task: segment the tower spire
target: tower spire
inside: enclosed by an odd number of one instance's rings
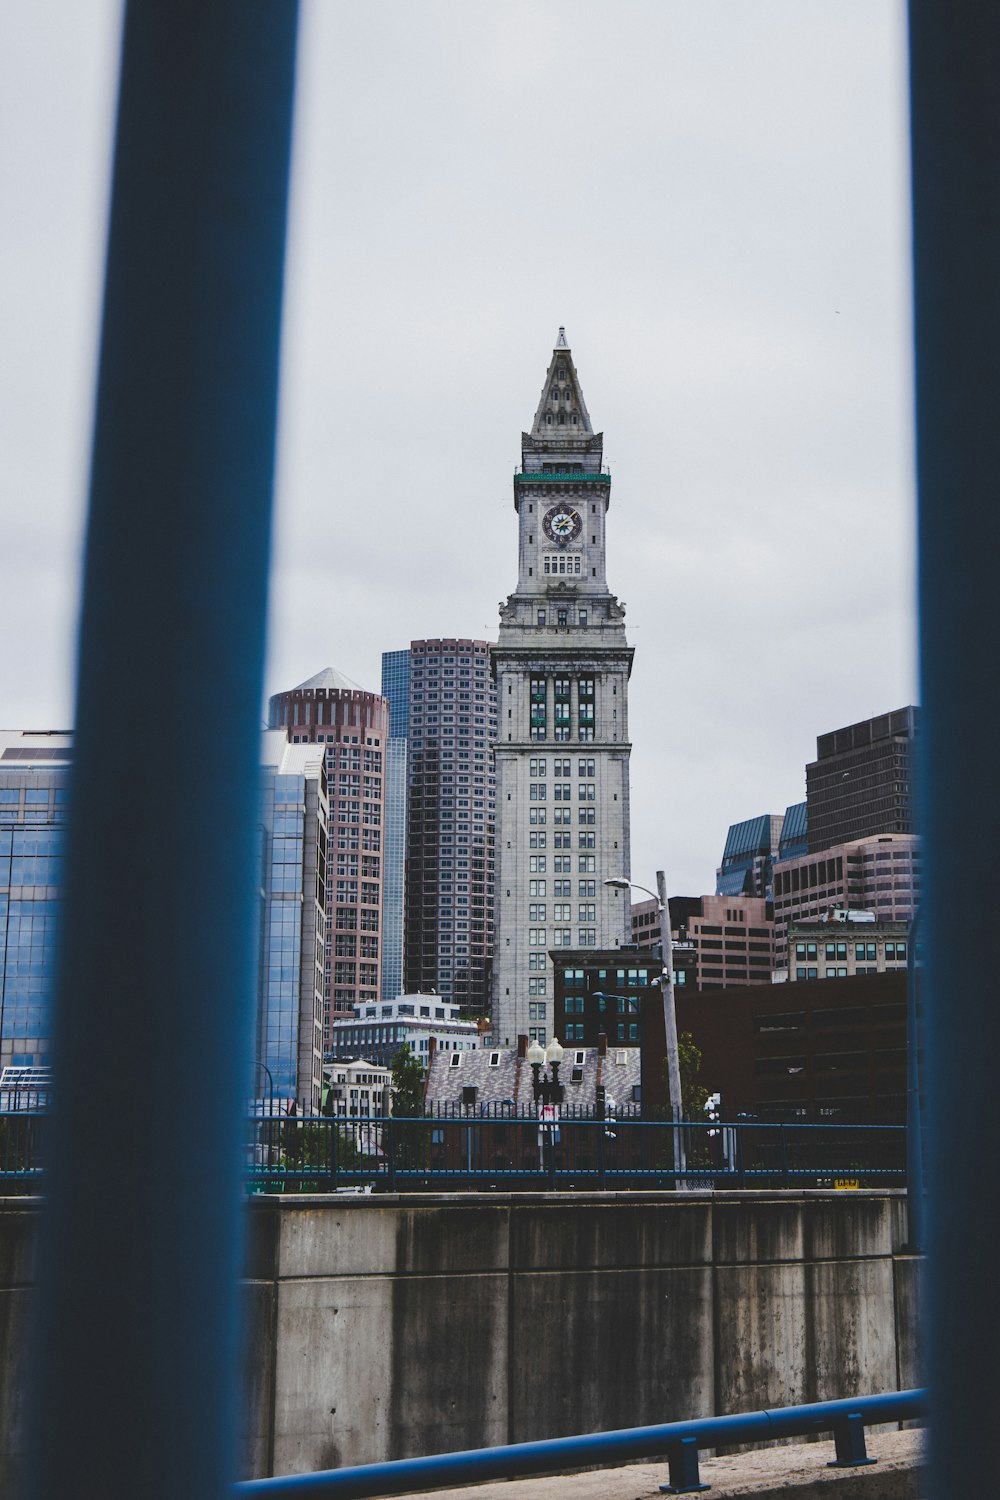
[[[550,441],[593,436],[593,430],[577,373],[565,335],[565,328],[560,326],[558,339],[553,351],[531,430],[531,437]]]

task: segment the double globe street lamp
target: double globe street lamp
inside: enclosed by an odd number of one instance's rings
[[[547,1105],[556,1105],[562,1102],[564,1095],[564,1086],[559,1080],[559,1069],[564,1056],[564,1049],[554,1036],[544,1050],[537,1040],[533,1040],[527,1049],[526,1058],[532,1069],[532,1088],[535,1101]],[[541,1074],[542,1067],[547,1062],[551,1075],[544,1079]]]

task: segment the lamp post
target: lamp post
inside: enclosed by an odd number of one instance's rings
[[[564,1056],[564,1049],[554,1036],[544,1050],[537,1041],[532,1041],[526,1052],[526,1059],[532,1068],[532,1088],[535,1101],[547,1105],[559,1105],[564,1097],[564,1085],[559,1082],[559,1069]],[[544,1078],[540,1075],[543,1063],[549,1063],[550,1077]]]
[[[660,982],[662,997],[670,1115],[674,1125],[674,1156],[675,1170],[683,1173],[686,1169],[686,1160],[681,1127],[681,1089],[675,1006],[673,988],[671,933],[664,872],[657,871],[657,893],[624,877],[607,878],[603,883],[610,888],[627,891],[634,889],[642,891],[656,901],[659,914],[662,968]],[[678,1182],[677,1187],[683,1187],[683,1182]]]
[[[559,1080],[559,1068],[564,1056],[564,1050],[556,1037],[552,1037],[544,1051],[537,1040],[532,1041],[526,1052],[526,1059],[531,1066],[533,1096],[539,1107],[539,1148],[541,1156],[546,1132],[549,1136],[549,1173],[554,1187],[554,1154],[557,1111],[564,1097],[564,1086]],[[549,1078],[542,1077],[542,1065],[547,1062],[549,1066]]]

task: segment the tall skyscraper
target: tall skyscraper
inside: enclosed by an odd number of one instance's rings
[[[594,433],[564,331],[560,329],[530,433],[522,433],[522,463],[514,478],[514,506],[518,517],[519,567],[517,587],[500,610],[499,642],[493,654],[498,697],[496,930],[492,992],[493,1033],[499,1046],[513,1045],[520,1033],[551,1034],[552,980],[548,950],[559,948],[612,948],[631,939],[629,894],[605,886],[605,879],[630,874],[628,686],[633,654],[625,639],[623,607],[608,589],[605,571],[605,520],[610,501],[610,474],[602,467],[603,433]]]
[[[387,652],[383,658],[383,685],[392,706],[394,731],[407,717],[407,773],[404,980],[407,993],[436,993],[465,1008],[481,1012],[487,1008],[489,956],[493,945],[495,784],[492,749],[496,733],[496,691],[490,675],[490,644],[480,640],[446,638],[413,641],[408,652]]]
[[[70,735],[0,733],[0,1067],[47,1067],[51,1034],[51,995],[54,973],[62,881],[62,860],[72,742]]]
[[[328,800],[323,748],[309,743],[289,744],[283,731],[262,735],[260,920],[257,1015],[255,1057],[259,1073],[252,1090],[258,1099],[283,1103],[291,1099],[311,1111],[321,1103],[325,974]]]
[[[354,1015],[354,1006],[379,999],[380,986],[385,751],[389,733],[389,707],[383,696],[364,690],[337,670],[328,668],[293,689],[272,696],[269,707],[269,727],[284,729],[290,742],[324,744],[330,806],[327,875],[327,937],[324,985],[324,1033],[327,1040],[333,1017]]]
[[[918,727],[918,709],[910,706],[818,736],[816,761],[806,766],[808,852],[814,853],[878,834],[908,834],[914,832],[914,743]]]
[[[381,997],[388,1002],[403,993],[404,979],[405,890],[407,826],[410,669],[410,650],[383,652],[381,690],[390,707],[390,725],[385,764],[385,810],[383,868],[383,908]]]

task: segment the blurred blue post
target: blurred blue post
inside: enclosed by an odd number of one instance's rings
[[[907,952],[907,1103],[906,1126],[907,1246],[912,1253],[920,1253],[925,1249],[924,1210],[925,1179],[923,1160],[922,1046],[916,953],[921,921],[921,913],[918,907],[909,925]]]
[[[929,882],[924,910],[926,1068],[928,1081],[930,1312],[927,1366],[931,1381],[931,1493],[941,1496],[995,1493],[995,1357],[1000,1308],[992,1202],[1000,1148],[1000,1093],[995,1076],[1000,1049],[1000,1011],[995,994],[995,852],[1000,832],[994,756],[1000,726],[998,569],[1000,525],[1000,7],[975,0],[910,0],[910,24],[921,671],[925,716],[922,799]]]
[[[31,1496],[100,1496],[102,1500],[198,1500],[224,1495],[236,1473],[237,1297],[242,1222],[239,1168],[253,1006],[258,751],[297,8],[296,0],[130,0],[125,12],[79,648],[76,760],[68,835],[65,926],[55,1013],[53,1148],[32,1401]]]

